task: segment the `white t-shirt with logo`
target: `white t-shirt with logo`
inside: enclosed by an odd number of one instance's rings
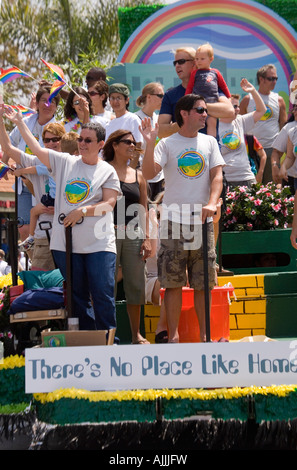
[[[254,123],[253,112],[245,115],[238,115],[235,120],[229,123],[224,122],[220,120],[219,123],[219,140],[221,147],[221,153],[226,164],[224,170],[227,182],[232,182],[254,180],[255,178],[251,168],[246,148],[244,135],[253,127]]]
[[[211,181],[210,178],[210,170],[217,166],[224,166],[224,161],[220,153],[216,138],[200,133],[196,137],[192,138],[183,137],[178,132],[168,137],[160,140],[155,149],[155,162],[159,164],[163,169],[165,181],[165,189],[162,207],[162,218],[166,216],[165,206],[177,207],[177,211],[184,211],[185,206],[189,207],[190,212],[195,211],[195,204],[205,206],[209,201]],[[168,213],[167,215],[169,220],[176,220],[174,214]]]
[[[266,112],[259,121],[255,123],[254,127],[250,130],[249,134],[256,136],[257,138],[264,148],[271,148],[274,140],[279,132],[279,95],[274,92],[270,92],[269,95],[260,94],[266,106]],[[251,94],[249,96],[249,101],[247,109],[248,113],[255,111],[255,103],[253,98]]]
[[[89,165],[83,162],[81,156],[74,156],[69,154],[52,151],[49,151],[50,167],[54,178],[56,182],[56,190],[54,223],[54,227],[51,239],[51,249],[62,251],[66,250],[65,237],[65,226],[60,224],[58,218],[60,214],[67,214],[73,210],[80,207],[97,204],[102,200],[102,189],[105,188],[113,189],[120,193],[120,183],[115,169],[109,164],[99,159],[97,165]],[[72,249],[73,253],[89,253],[103,251],[107,251],[116,252],[114,225],[113,222],[113,212],[109,212],[102,216],[84,217],[83,223],[75,225],[72,229]]]

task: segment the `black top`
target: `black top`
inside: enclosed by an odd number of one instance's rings
[[[134,204],[139,204],[140,196],[140,191],[139,184],[136,170],[136,180],[132,183],[128,183],[120,181],[120,185],[122,193],[122,196],[117,202],[114,209],[114,225],[126,225],[133,219],[138,216],[138,211],[137,206],[128,208]]]

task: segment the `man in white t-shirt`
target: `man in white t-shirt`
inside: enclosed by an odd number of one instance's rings
[[[142,165],[143,176],[147,179],[151,179],[163,168],[165,183],[165,191],[162,205],[161,244],[158,256],[158,270],[161,287],[165,288],[165,305],[167,314],[168,334],[168,342],[179,342],[178,327],[182,304],[182,287],[188,284],[194,289],[194,303],[199,322],[201,342],[206,340],[204,280],[203,269],[203,261],[201,245],[201,223],[207,223],[208,237],[209,297],[216,280],[215,270],[216,258],[212,218],[217,209],[217,205],[222,191],[222,168],[224,164],[216,139],[207,135],[197,132],[204,127],[207,116],[207,108],[203,97],[191,94],[180,98],[176,106],[176,120],[180,130],[167,138],[162,139],[155,148],[155,143],[158,133],[158,125],[152,130],[150,120],[142,120],[142,133],[146,142],[146,149]]]
[[[259,141],[262,145],[267,155],[267,162],[263,177],[263,183],[265,184],[270,181],[272,181],[271,154],[273,149],[272,145],[277,135],[287,121],[286,105],[284,99],[277,93],[273,91],[276,85],[278,79],[276,67],[271,63],[260,68],[257,72],[257,81],[259,86],[258,91],[266,106],[266,112],[250,131],[249,134],[256,136]],[[255,110],[255,104],[253,98],[249,93],[241,100],[240,107],[240,115],[246,114]]]

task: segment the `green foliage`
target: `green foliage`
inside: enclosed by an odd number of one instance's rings
[[[155,13],[160,9],[164,7],[164,5],[158,4],[154,4],[152,5],[144,5],[129,7],[120,7],[118,12],[119,20],[120,45],[120,49],[121,49],[140,24],[146,20],[150,16]]]

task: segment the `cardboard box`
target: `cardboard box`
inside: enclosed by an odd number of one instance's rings
[[[115,328],[110,330],[100,330],[90,331],[84,330],[47,331],[43,331],[41,335],[42,337],[42,347],[65,347],[88,346],[109,345],[113,345],[115,336]]]
[[[60,309],[45,310],[35,311],[20,312],[10,315],[10,323],[27,322],[33,321],[50,320],[63,319],[67,318],[67,313],[65,309],[62,308]]]

